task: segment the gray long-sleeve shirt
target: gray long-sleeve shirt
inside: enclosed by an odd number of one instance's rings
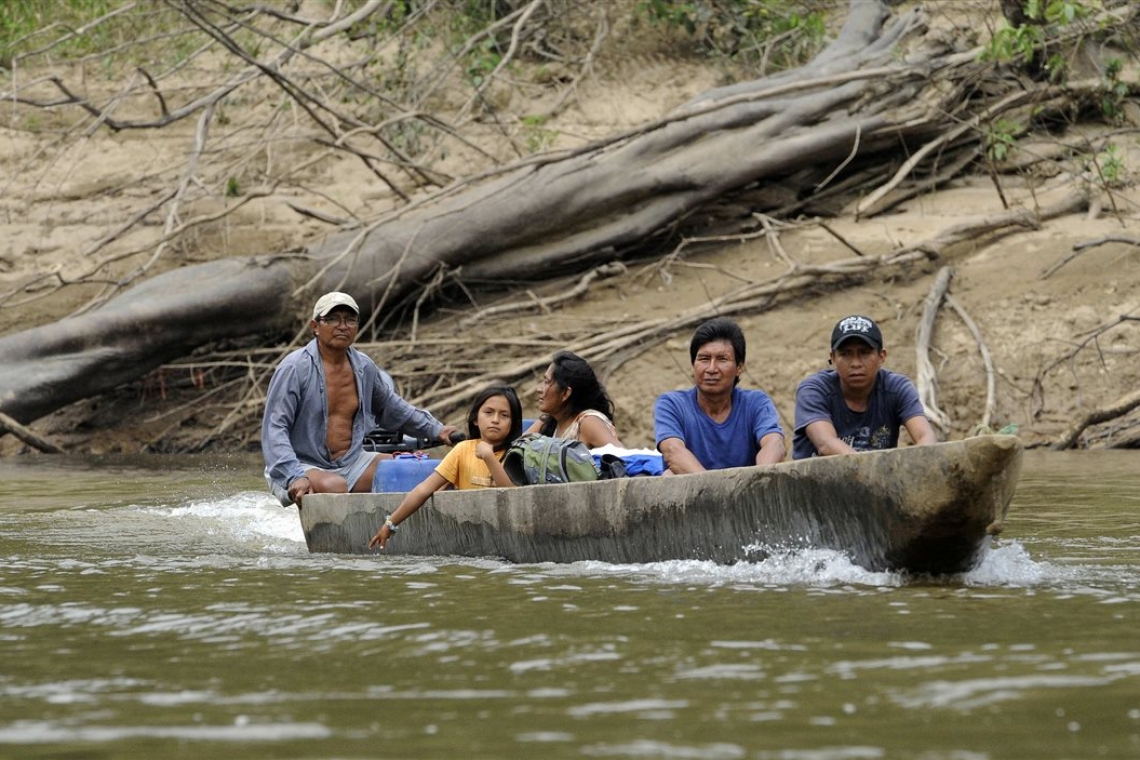
[[[266,464],[266,478],[286,491],[291,482],[306,473],[301,461],[329,470],[344,466],[361,453],[365,435],[377,426],[422,438],[437,438],[444,425],[428,412],[411,405],[396,393],[389,377],[379,369],[373,360],[355,348],[348,348],[348,357],[355,375],[359,406],[353,421],[351,446],[343,457],[333,460],[327,444],[329,414],[325,377],[315,338],[305,346],[290,353],[276,368],[268,390],[262,426],[262,449]]]

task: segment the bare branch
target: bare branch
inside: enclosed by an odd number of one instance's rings
[[[937,405],[937,374],[929,357],[931,339],[938,310],[949,286],[953,271],[950,267],[941,267],[924,302],[923,315],[918,326],[915,346],[917,371],[916,384],[919,397],[926,411],[926,415],[944,434],[950,432],[951,420]]]
[[[1063,257],[1041,273],[1040,279],[1047,279],[1068,263],[1075,259],[1084,252],[1093,248],[1112,243],[1120,243],[1135,246],[1140,246],[1140,238],[1118,235],[1111,235],[1073,245],[1072,252]]]
[[[1107,405],[1093,410],[1072,423],[1068,429],[1054,441],[1050,448],[1057,450],[1063,450],[1071,448],[1075,445],[1085,429],[1092,425],[1102,423],[1125,415],[1140,406],[1140,389],[1126,395]]]
[[[965,309],[951,293],[945,293],[945,300],[964,322],[974,338],[980,352],[986,377],[986,398],[983,409],[983,415],[979,425],[983,428],[989,428],[996,409],[996,374],[991,353],[984,339],[978,326]]]
[[[0,412],[0,435],[10,433],[28,445],[43,452],[61,454],[65,451],[54,443],[38,435],[34,432],[7,415]]]
[[[483,321],[493,316],[516,313],[524,310],[537,309],[541,311],[547,311],[554,305],[574,299],[588,291],[591,283],[600,277],[609,277],[626,272],[627,267],[619,262],[613,262],[596,268],[588,272],[580,278],[573,288],[555,296],[540,298],[531,291],[527,291],[528,300],[489,307],[461,319],[460,324],[464,328]]]
[[[489,73],[477,87],[474,93],[459,111],[457,121],[464,120],[475,103],[482,99],[485,91],[507,65],[511,63],[519,49],[522,31],[527,23],[537,10],[545,4],[547,0],[532,0],[529,4],[517,13],[519,18],[513,23],[510,44],[507,51],[500,59],[493,70]]]

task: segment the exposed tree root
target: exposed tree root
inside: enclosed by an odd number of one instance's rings
[[[930,345],[938,310],[948,290],[953,271],[950,267],[941,267],[924,301],[923,314],[918,326],[915,345],[917,374],[915,382],[919,397],[925,409],[927,418],[945,435],[950,431],[952,421],[939,407],[937,401],[937,374],[929,357]]]

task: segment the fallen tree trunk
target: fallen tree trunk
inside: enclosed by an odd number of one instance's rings
[[[1081,435],[1088,427],[1122,417],[1140,406],[1140,391],[1135,391],[1120,398],[1102,407],[1092,410],[1080,418],[1072,422],[1065,432],[1058,436],[1049,447],[1054,450],[1064,450],[1074,447],[1077,443]]]
[[[910,14],[884,27],[887,12],[878,2],[853,2],[847,24],[835,43],[808,66],[736,89],[714,90],[657,122],[564,155],[536,159],[481,181],[468,180],[398,214],[367,232],[331,238],[312,252],[316,257],[335,261],[323,275],[326,282],[352,284],[372,309],[388,308],[439,268],[461,268],[464,283],[528,280],[562,270],[582,269],[644,247],[647,241],[703,208],[758,182],[783,182],[806,192],[855,150],[865,156],[900,145],[900,128],[911,138],[939,130],[939,123],[901,126],[900,119],[915,113],[888,115],[889,109],[911,102],[925,86],[926,65],[890,66],[895,45],[923,28],[921,14]]]
[[[901,56],[899,45],[925,30],[920,10],[892,19],[882,3],[852,0],[846,25],[833,44],[806,66],[772,77],[709,92],[654,123],[575,151],[539,156],[489,174],[466,179],[388,215],[361,230],[329,237],[297,257],[267,256],[186,267],[158,276],[89,313],[0,338],[0,411],[25,424],[80,399],[114,388],[206,343],[233,337],[286,332],[297,327],[316,294],[337,288],[352,293],[373,321],[399,312],[426,282],[447,273],[466,286],[521,280],[592,267],[601,261],[653,252],[670,232],[689,224],[700,226],[758,186],[778,185],[797,199],[794,209],[842,179],[846,196],[893,176],[915,144],[935,140],[941,162],[955,147],[976,150],[979,130],[965,130],[964,95],[980,68],[974,52],[956,52],[931,44]],[[975,98],[969,106],[984,118],[1054,97],[1071,98],[1070,90],[1026,89],[1011,81],[1012,95]],[[784,202],[766,206],[752,205],[729,224],[741,229],[752,222],[754,212],[777,214],[789,208]],[[918,160],[905,162],[910,172],[918,172]],[[936,139],[951,130],[953,139]]]
[[[228,259],[172,271],[142,283],[100,309],[0,339],[0,411],[25,424],[71,403],[97,394],[134,379],[206,343],[279,328],[283,324],[295,319],[296,311],[288,295],[293,284],[291,260],[280,257]]]

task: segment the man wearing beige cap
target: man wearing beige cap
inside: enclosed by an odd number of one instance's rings
[[[292,352],[279,364],[270,383],[262,426],[262,448],[266,463],[265,476],[272,492],[283,505],[300,504],[307,493],[368,492],[371,488],[379,457],[386,456],[363,449],[364,436],[377,426],[416,437],[448,441],[457,428],[443,424],[426,411],[412,406],[395,392],[391,379],[367,356],[352,346],[357,334],[360,310],[352,296],[341,292],[329,292],[319,298],[314,307],[310,327],[315,337],[305,346]]]

